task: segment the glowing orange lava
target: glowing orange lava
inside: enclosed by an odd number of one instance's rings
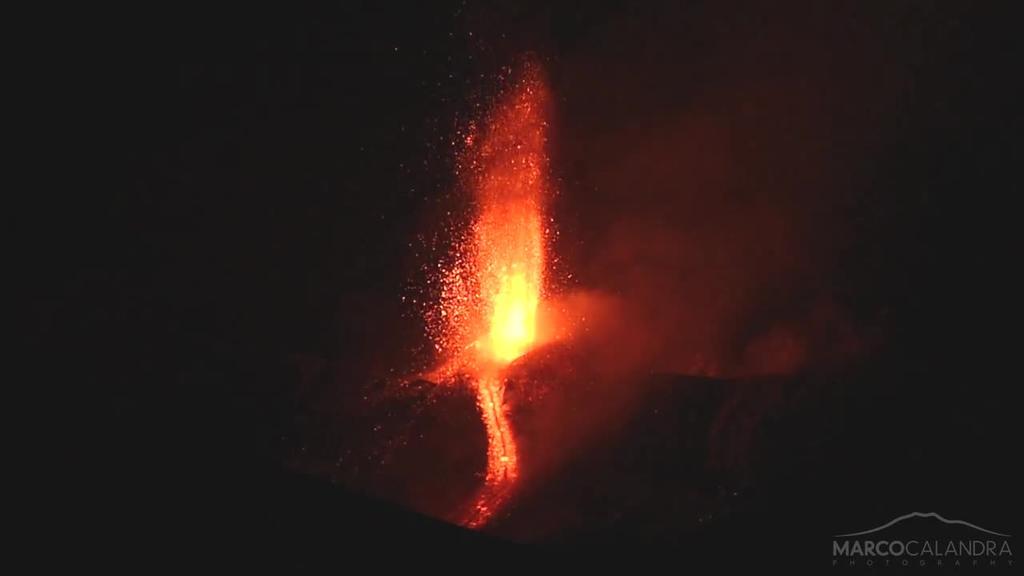
[[[507,499],[520,472],[515,436],[504,405],[503,368],[538,344],[538,308],[543,293],[545,258],[544,202],[548,191],[546,144],[548,92],[538,68],[530,64],[495,107],[480,131],[474,128],[465,138],[467,148],[460,167],[472,193],[476,212],[470,235],[462,245],[444,281],[438,316],[445,321],[437,348],[453,353],[446,370],[468,373],[476,386],[477,400],[488,438],[487,470],[484,485],[462,523],[474,528],[483,526]]]
[[[487,471],[484,485],[477,496],[472,508],[463,520],[463,524],[471,528],[481,528],[509,496],[513,485],[518,476],[517,451],[513,434],[503,404],[503,384],[498,377],[491,375],[479,376],[476,382],[477,400],[488,437]]]

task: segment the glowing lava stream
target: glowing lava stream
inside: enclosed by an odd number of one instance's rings
[[[498,376],[483,376],[476,383],[477,399],[488,437],[487,473],[484,485],[477,496],[473,507],[463,524],[471,528],[480,528],[489,520],[491,516],[506,500],[518,475],[517,450],[509,421],[503,407],[503,384]]]
[[[482,128],[472,127],[465,137],[466,150],[460,161],[460,171],[472,193],[476,215],[469,235],[458,245],[453,264],[446,272],[437,317],[443,319],[437,348],[452,353],[449,372],[467,374],[473,382],[488,441],[486,478],[469,511],[458,521],[471,528],[483,527],[509,498],[520,472],[514,429],[504,406],[503,368],[538,344],[538,311],[544,282],[545,244],[544,203],[548,188],[546,146],[548,91],[537,66],[527,65],[505,96],[498,100]]]

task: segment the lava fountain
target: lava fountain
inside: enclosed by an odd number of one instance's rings
[[[441,325],[435,339],[437,348],[448,356],[438,375],[442,381],[459,374],[472,381],[488,441],[486,479],[469,510],[458,519],[465,527],[482,528],[508,498],[520,474],[515,436],[504,403],[504,368],[538,344],[538,310],[544,291],[545,273],[545,225],[544,206],[548,191],[546,141],[549,94],[538,66],[529,63],[480,125],[472,124],[463,139],[465,148],[459,163],[459,172],[472,196],[473,223],[457,245],[453,260],[443,273],[441,297],[430,318]]]

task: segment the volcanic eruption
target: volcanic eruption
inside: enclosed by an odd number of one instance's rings
[[[488,441],[486,479],[470,508],[458,521],[471,528],[481,527],[507,499],[519,475],[516,438],[505,409],[503,373],[506,366],[539,344],[538,309],[544,292],[545,270],[545,226],[544,203],[549,188],[545,149],[549,93],[537,64],[527,64],[482,125],[472,125],[463,138],[465,146],[459,168],[467,189],[471,192],[474,215],[470,228],[456,245],[451,265],[443,272],[441,298],[430,314],[433,324],[435,345],[445,359],[431,379],[446,382],[462,376],[472,382]]]

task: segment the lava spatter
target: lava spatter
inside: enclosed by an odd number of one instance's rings
[[[474,125],[464,139],[465,149],[459,163],[460,175],[472,195],[473,221],[462,242],[457,242],[451,264],[443,271],[440,300],[430,316],[434,321],[435,345],[447,358],[435,374],[440,379],[459,373],[468,375],[476,390],[477,402],[488,438],[487,467],[484,483],[461,523],[472,528],[481,528],[508,499],[520,474],[515,433],[504,405],[503,368],[538,344],[538,309],[545,291],[545,204],[549,190],[546,147],[549,93],[538,66],[529,63],[483,122]]]

